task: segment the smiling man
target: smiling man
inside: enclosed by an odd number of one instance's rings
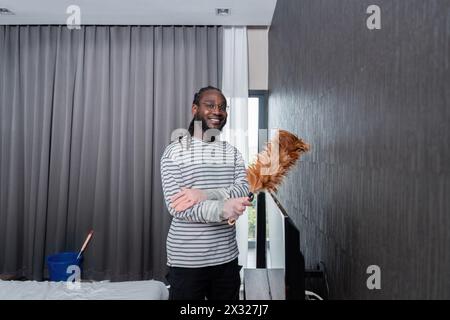
[[[241,155],[237,149],[226,142],[219,141],[216,136],[226,124],[228,107],[225,98],[219,89],[212,87],[201,88],[195,95],[192,107],[193,118],[189,127],[189,134],[170,144],[161,157],[161,173],[164,196],[169,212],[173,217],[167,239],[167,254],[169,270],[167,278],[170,285],[170,299],[179,300],[237,300],[239,296],[240,279],[235,225],[228,224],[228,219],[238,219],[243,213],[246,207],[251,205],[247,197],[249,191],[244,163]]]

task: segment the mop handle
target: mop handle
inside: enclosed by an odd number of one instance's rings
[[[77,261],[78,260],[90,241],[93,234],[93,230],[91,230],[87,236],[86,240],[85,240],[81,249],[77,257]]]

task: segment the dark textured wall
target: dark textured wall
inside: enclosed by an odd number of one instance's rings
[[[302,231],[301,240],[308,267],[322,260],[328,268],[331,297],[339,299],[450,299],[450,10],[450,0],[278,0],[269,36],[269,127],[286,129],[296,133],[312,145],[312,150],[288,178],[277,195]],[[366,26],[367,8],[371,3],[381,7],[382,30],[369,31]],[[381,290],[367,290],[368,265],[378,265],[381,269]]]

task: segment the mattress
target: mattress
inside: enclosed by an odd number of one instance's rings
[[[139,281],[112,282],[108,281],[72,283],[60,282],[50,282],[46,281],[42,282],[32,281],[4,281],[0,280],[0,300],[102,300],[167,300],[169,295],[166,285],[162,282],[153,280]]]

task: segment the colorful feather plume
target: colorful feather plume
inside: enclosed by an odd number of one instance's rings
[[[249,166],[247,170],[247,177],[249,184],[250,192],[249,197],[252,202],[254,194],[266,190],[272,192],[276,192],[282,181],[288,172],[295,164],[302,154],[306,153],[310,149],[309,145],[295,135],[285,130],[279,130],[271,141],[267,143],[266,148],[258,154],[255,163]],[[229,224],[234,224],[235,220],[229,220]]]
[[[293,134],[285,130],[279,130],[276,136],[267,144],[265,149],[257,155],[256,162],[248,167],[247,172],[247,177],[249,184],[250,190],[253,194],[264,190],[276,192],[283,179],[287,173],[295,164],[302,154],[308,152],[310,147],[304,141]],[[275,149],[278,145],[278,154],[276,154]]]

